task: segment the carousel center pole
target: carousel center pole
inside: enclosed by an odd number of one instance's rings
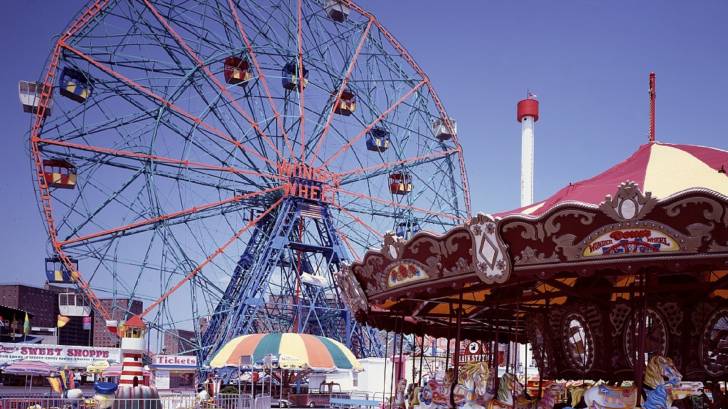
[[[415,332],[412,336],[413,336],[411,356],[412,362],[412,383],[415,383],[416,377],[416,359],[415,359],[417,344],[417,336]]]
[[[542,332],[542,337],[543,341],[541,346],[540,359],[538,371],[538,397],[541,398],[542,394],[543,381],[543,376],[546,360],[546,333],[545,328],[548,322],[546,319],[548,316],[550,302],[550,298],[547,296],[545,300],[544,313],[544,326]]]
[[[498,314],[496,308],[494,322],[496,323],[495,336],[495,343],[493,364],[494,378],[494,389],[496,392],[499,388],[500,379],[498,375],[499,368],[500,364],[500,355],[499,357],[500,349],[500,342],[499,337],[500,329],[500,325],[498,322]]]
[[[400,383],[402,379],[405,379],[405,385],[406,383],[406,379],[405,375],[406,373],[406,369],[405,364],[403,359],[404,333],[404,312],[401,316],[400,327],[399,355],[399,364],[396,368],[397,372],[395,380],[395,393],[399,392],[398,388]],[[406,389],[401,391],[404,395]]]
[[[640,405],[643,391],[643,380],[645,363],[644,354],[646,334],[645,316],[646,310],[646,273],[639,274],[640,280],[640,294],[641,296],[639,313],[635,315],[639,317],[638,328],[638,342],[637,349],[638,355],[635,361],[635,380],[638,390],[637,404]]]
[[[454,395],[455,387],[458,383],[459,377],[459,366],[461,335],[462,308],[463,296],[463,289],[461,288],[459,296],[459,301],[457,313],[456,330],[456,339],[454,348],[453,363],[454,369],[453,382],[450,391],[450,401],[453,408],[456,407],[454,400]]]
[[[384,363],[384,367],[383,380],[384,378],[383,387],[382,404],[384,407],[384,405],[386,401],[386,373],[387,365],[388,353],[389,335],[389,331],[385,331],[385,342]]]
[[[421,381],[422,383],[422,378],[423,364],[425,348],[425,335],[423,334],[421,338],[420,349],[421,355],[420,353],[419,371],[417,385],[422,386]]]
[[[397,346],[397,337],[399,325],[400,324],[397,319],[395,322],[395,327],[393,339],[392,362],[392,371],[390,381],[390,397],[389,408],[392,409],[393,404],[394,400],[394,387],[395,373],[397,369],[395,362]]]
[[[448,317],[448,332],[447,341],[446,354],[445,367],[444,369],[446,374],[449,368],[450,348],[451,338],[452,318],[453,306],[450,302],[448,312],[449,310]]]

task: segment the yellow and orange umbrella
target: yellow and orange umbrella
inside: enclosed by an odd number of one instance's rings
[[[219,368],[239,365],[242,356],[251,356],[254,362],[260,362],[268,355],[277,357],[279,367],[285,369],[301,369],[322,370],[345,369],[362,370],[361,365],[354,355],[346,346],[335,340],[325,337],[306,334],[288,333],[271,333],[269,334],[256,334],[244,335],[233,339],[221,348],[213,358],[210,364],[211,368]]]

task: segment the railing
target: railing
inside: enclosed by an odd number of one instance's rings
[[[9,396],[0,397],[0,409],[269,409],[271,405],[271,396],[258,396],[254,398],[248,395],[225,395],[221,394],[212,399],[206,400],[201,400],[192,395],[179,395],[163,396],[152,399],[114,399],[113,406],[105,405],[92,398],[78,399],[66,399],[59,397],[37,396],[7,397]]]

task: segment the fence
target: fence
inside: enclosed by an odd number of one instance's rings
[[[254,398],[248,395],[227,395],[221,394],[210,400],[201,400],[192,395],[179,395],[163,396],[153,399],[116,399],[110,409],[269,409],[271,405],[271,396],[258,396]],[[21,397],[0,397],[0,409],[108,409],[102,406],[94,399],[66,399],[59,397],[37,396],[25,396]]]

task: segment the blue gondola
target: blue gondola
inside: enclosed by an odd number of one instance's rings
[[[401,222],[396,226],[395,231],[396,235],[405,239],[409,239],[415,235],[415,234],[421,230],[421,228],[417,221],[410,222]]]
[[[390,134],[386,129],[374,127],[367,134],[366,141],[366,145],[368,150],[378,152],[383,152],[387,150],[389,146],[390,142]]]
[[[61,95],[80,103],[84,103],[92,94],[92,88],[88,77],[82,72],[76,69],[67,67],[63,69],[59,84],[59,91]]]
[[[285,65],[282,69],[282,84],[284,88],[291,91],[295,91],[299,89],[298,81],[300,76],[297,69],[297,65],[298,65],[296,61],[291,61]],[[308,83],[308,70],[302,65],[303,82],[302,86],[304,90]]]
[[[67,268],[60,258],[56,256],[57,257],[50,257],[45,259],[45,271],[48,283],[67,284],[73,283],[73,279],[72,272],[67,269]],[[77,270],[78,264],[77,260],[71,258],[70,260],[75,270]]]

